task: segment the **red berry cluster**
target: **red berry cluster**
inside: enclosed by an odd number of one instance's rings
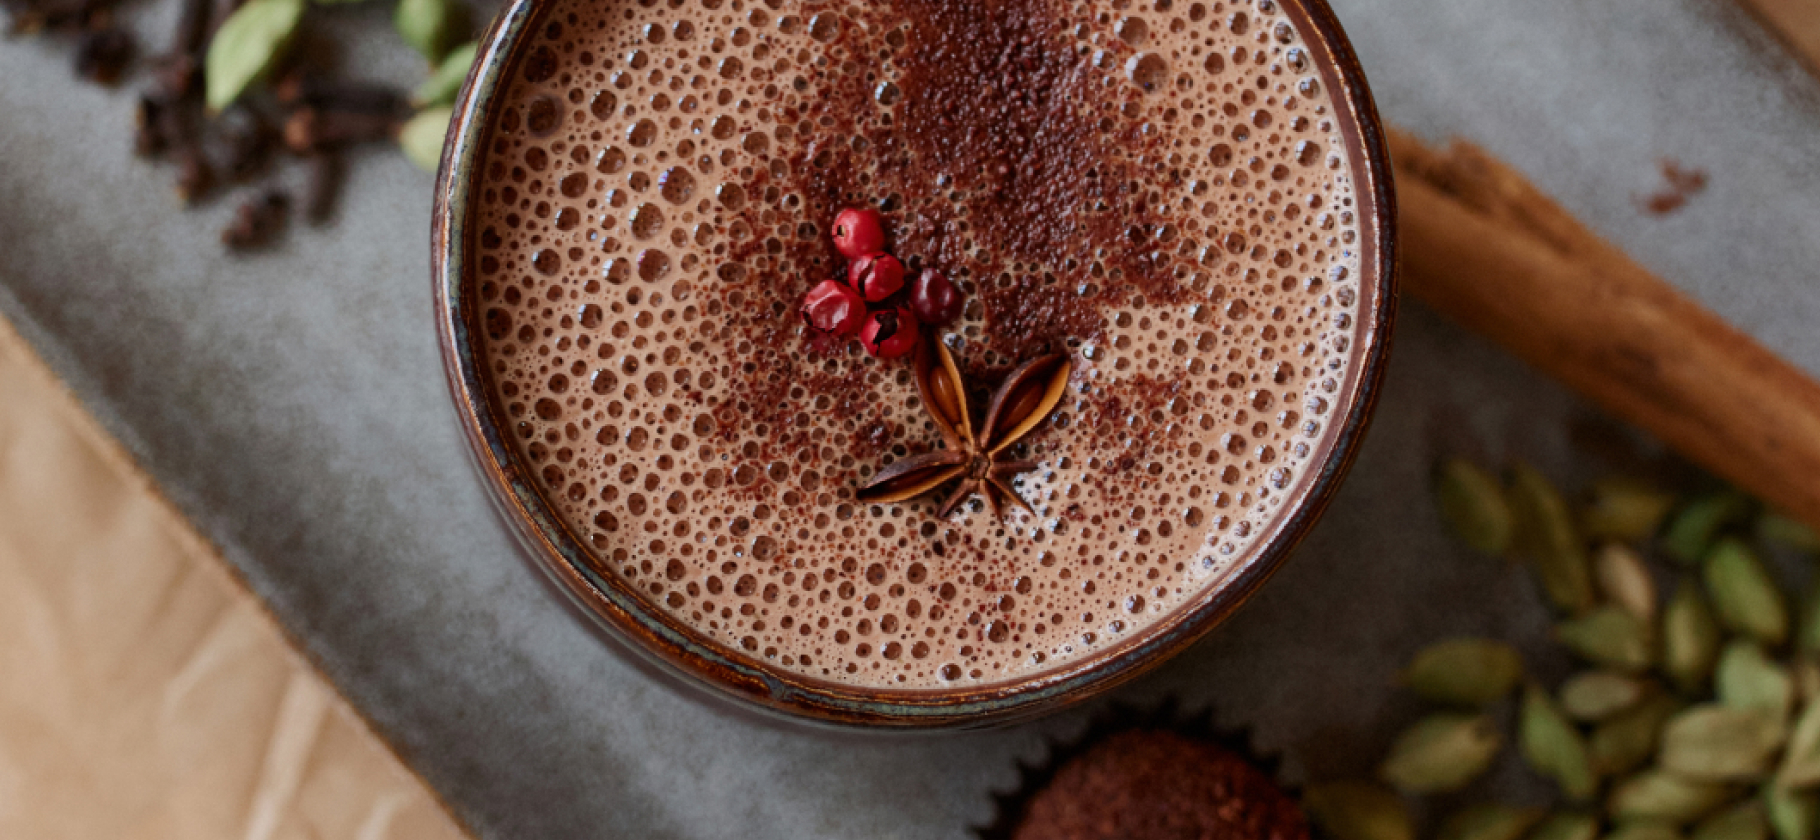
[[[885,239],[880,218],[876,211],[850,208],[839,212],[834,221],[832,237],[837,250],[849,260],[845,278],[824,280],[808,293],[799,311],[811,332],[831,337],[858,334],[866,352],[878,358],[894,358],[914,350],[920,337],[920,325],[943,326],[959,315],[962,301],[957,289],[940,271],[925,269],[905,288],[905,268],[899,259],[883,251]]]

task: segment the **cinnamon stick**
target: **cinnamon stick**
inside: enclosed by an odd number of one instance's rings
[[[1590,231],[1516,173],[1470,145],[1457,142],[1443,154],[1406,135],[1392,131],[1391,144],[1397,179],[1404,288],[1442,313],[1487,336],[1617,416],[1655,434],[1688,459],[1809,524],[1820,526],[1820,384],[1656,277]]]

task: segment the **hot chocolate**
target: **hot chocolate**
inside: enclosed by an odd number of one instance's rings
[[[787,674],[870,689],[988,687],[1030,681],[1116,649],[1234,578],[1318,478],[1357,388],[1355,342],[1370,340],[1360,285],[1363,237],[1348,124],[1296,21],[1276,0],[1205,1],[921,0],[863,3],[762,0],[550,0],[502,76],[471,191],[469,266],[484,388],[518,463],[602,575],[617,578],[705,642]],[[1015,444],[1017,498],[1000,518],[978,496],[941,517],[939,496],[868,505],[855,493],[885,466],[943,446],[908,361],[870,358],[856,342],[816,340],[797,312],[808,290],[846,270],[829,237],[835,214],[854,205],[881,210],[892,254],[949,276],[965,298],[958,321],[924,340],[943,342],[974,387],[992,386],[1021,362],[1061,353],[1068,386],[1056,410]]]

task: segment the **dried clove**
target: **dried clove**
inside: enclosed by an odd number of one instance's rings
[[[99,84],[112,86],[120,81],[135,52],[135,46],[131,37],[121,29],[109,28],[85,32],[78,41],[74,64],[77,75]]]
[[[169,147],[170,137],[166,130],[166,115],[171,106],[164,99],[148,94],[141,94],[136,104],[134,115],[134,149],[136,154],[143,157],[153,157],[161,154]]]
[[[378,85],[328,81],[301,69],[294,69],[282,77],[274,87],[274,94],[280,104],[290,107],[307,107],[319,110],[371,114],[401,118],[409,113],[409,106],[404,96],[398,91]]]
[[[276,234],[282,229],[289,209],[289,199],[283,192],[269,191],[244,203],[237,208],[233,221],[222,231],[221,238],[224,245],[235,250],[247,250],[268,245]]]
[[[178,171],[175,186],[178,198],[186,204],[192,204],[208,193],[214,185],[214,173],[208,161],[199,148],[193,145],[179,146],[175,154]]]
[[[215,120],[215,136],[220,153],[217,157],[224,175],[232,181],[244,181],[261,171],[270,160],[277,145],[277,130],[256,110],[241,104],[230,107]]]
[[[308,157],[309,175],[305,200],[305,215],[310,224],[322,224],[328,221],[333,213],[335,201],[345,176],[345,154],[337,149],[319,150]]]
[[[394,136],[402,122],[392,115],[340,110],[326,110],[305,106],[292,111],[284,126],[284,141],[287,148],[298,155],[306,155],[323,148],[362,142],[386,140]]]

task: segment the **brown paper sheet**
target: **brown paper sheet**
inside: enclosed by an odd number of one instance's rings
[[[1820,72],[1820,0],[1742,0],[1744,6],[1756,14],[1767,26],[1778,34],[1792,49],[1803,57],[1811,71]]]
[[[465,836],[420,780],[407,771],[324,680],[294,653],[257,602],[226,573],[224,562],[155,491],[118,446],[68,394],[5,322],[0,320],[0,838],[315,840],[457,839]]]

